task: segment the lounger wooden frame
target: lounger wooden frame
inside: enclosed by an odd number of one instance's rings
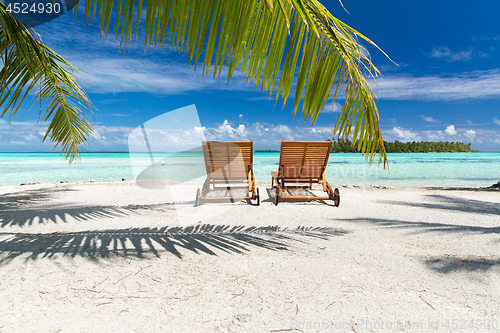
[[[272,180],[272,187],[275,191],[274,202],[277,206],[280,200],[333,200],[336,207],[340,205],[340,194],[337,188],[333,189],[326,179],[325,172],[332,146],[332,141],[282,141],[281,144],[279,170],[271,172]],[[328,196],[285,196],[284,192],[286,188],[304,188],[298,184],[307,184],[310,190],[313,184],[321,184]],[[289,185],[292,182],[293,186]]]
[[[200,206],[203,202],[218,201],[251,200],[257,200],[257,205],[260,205],[260,199],[259,190],[256,186],[255,176],[253,169],[253,141],[203,141],[202,145],[207,176],[202,188],[197,190],[195,206]],[[239,184],[246,186],[250,195],[237,197],[231,195],[231,187]],[[229,189],[230,197],[209,197],[207,196],[210,191],[216,190],[218,185],[224,185],[218,189],[223,187]]]

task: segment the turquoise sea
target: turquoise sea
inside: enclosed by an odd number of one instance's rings
[[[397,187],[479,187],[489,186],[500,181],[500,153],[422,153],[388,154],[390,172],[374,163],[371,167],[360,154],[331,154],[327,172],[327,178],[331,184],[365,185],[383,185]],[[134,170],[143,169],[152,163],[149,154],[108,153],[82,153],[80,161],[70,165],[59,153],[0,153],[0,185],[17,185],[30,182],[55,183],[60,181],[77,182],[85,182],[91,179],[98,181],[120,181],[124,178],[134,178]],[[188,181],[193,180],[203,181],[203,177],[189,175],[189,166],[193,159],[202,163],[202,153],[179,154],[154,154],[155,161],[163,159],[168,161],[169,179]],[[254,153],[254,167],[257,181],[270,182],[270,171],[278,169],[279,153]]]

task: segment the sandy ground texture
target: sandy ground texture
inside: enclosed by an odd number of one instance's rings
[[[149,189],[138,187],[132,180],[118,183],[38,185],[0,188],[0,332],[393,332],[500,331],[500,191],[425,189],[388,189],[341,187],[341,205],[337,209],[331,202],[283,202],[275,207],[268,184],[260,184],[261,206],[245,202],[208,204],[193,208],[195,183],[172,193],[182,193],[176,202],[168,188]]]

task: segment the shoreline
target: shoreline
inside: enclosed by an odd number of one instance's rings
[[[495,192],[500,190],[500,182],[492,184],[491,186],[481,187],[471,187],[437,186],[402,187],[389,186],[383,185],[361,185],[339,184],[330,183],[334,187],[343,188],[374,189],[382,189],[386,190],[395,189],[407,189],[409,190],[414,189],[435,190],[458,191],[491,191]],[[0,188],[24,188],[37,185],[53,185],[58,186],[65,185],[69,186],[74,185],[86,185],[109,184],[130,184],[135,185],[136,179],[130,179],[122,178],[122,181],[98,181],[90,179],[90,180],[82,182],[71,182],[65,181],[41,183],[42,182],[34,182],[24,183],[17,185],[0,185]],[[172,180],[167,180],[159,183],[169,183],[177,184],[181,183],[203,185],[203,182],[183,182]],[[257,182],[256,182],[258,186],[271,187],[271,182]]]

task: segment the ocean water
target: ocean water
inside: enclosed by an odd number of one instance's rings
[[[397,187],[484,187],[500,181],[500,153],[423,153],[389,154],[389,172],[375,163],[370,166],[360,154],[340,154],[331,154],[327,170],[327,180],[333,184],[362,185],[381,185]],[[0,185],[17,185],[30,182],[55,183],[60,181],[77,182],[85,182],[89,180],[102,181],[120,181],[124,178],[128,179],[137,177],[138,173],[151,165],[151,157],[147,154],[109,153],[82,153],[80,161],[70,164],[58,153],[0,153]],[[154,161],[160,161],[168,179],[187,181],[202,181],[205,179],[202,153],[182,153],[180,154],[153,154]],[[257,181],[271,182],[270,172],[277,169],[279,161],[279,153],[254,153],[254,168]]]

